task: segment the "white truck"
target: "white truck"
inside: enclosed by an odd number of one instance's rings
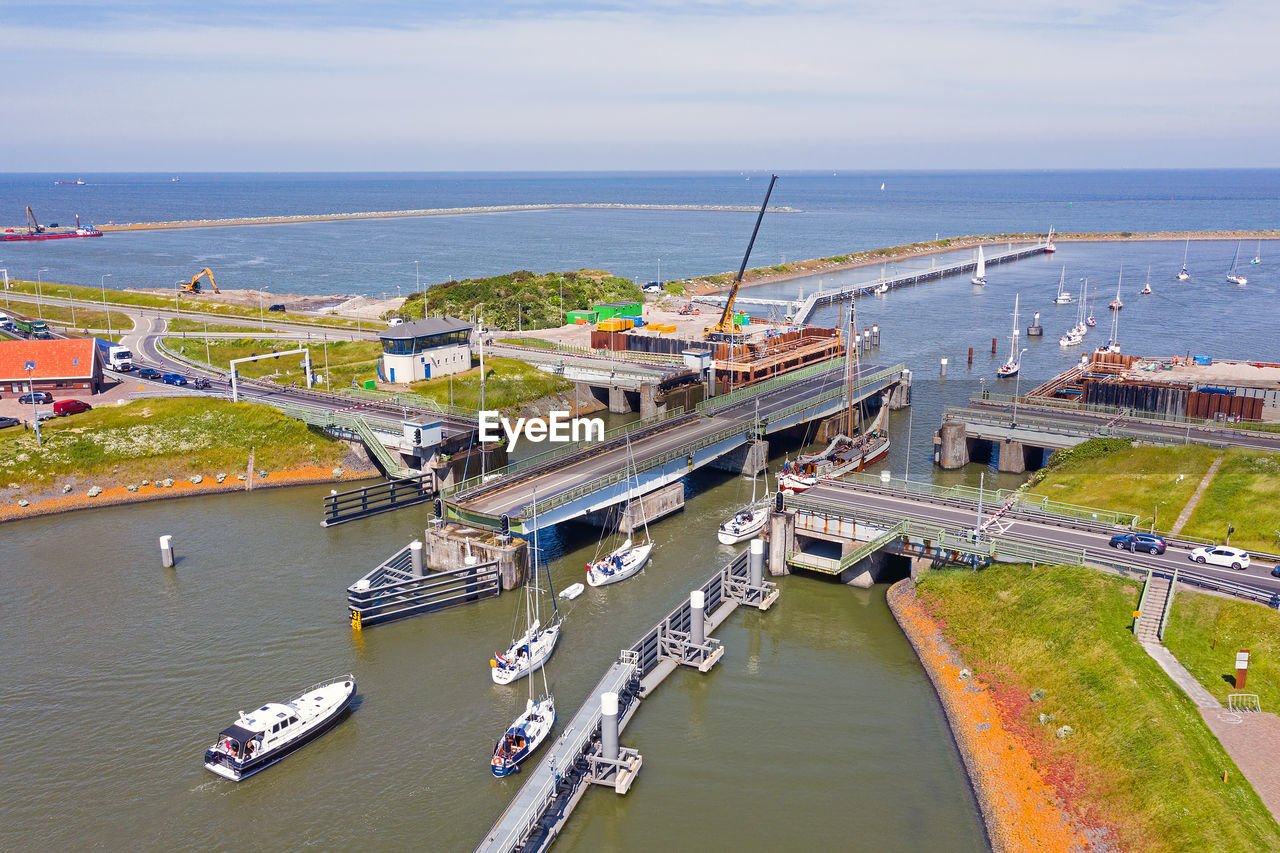
[[[108,340],[95,338],[95,342],[104,362],[105,366],[113,370],[122,371],[130,371],[133,366],[131,352],[125,347]]]

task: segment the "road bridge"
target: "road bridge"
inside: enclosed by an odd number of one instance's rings
[[[609,436],[604,443],[570,448],[461,484],[447,496],[446,518],[481,527],[497,528],[505,515],[513,531],[532,533],[532,500],[536,490],[538,526],[548,526],[583,516],[640,496],[682,479],[687,473],[766,436],[844,411],[849,407],[843,367],[829,362],[792,375],[785,375],[700,404],[694,412],[670,413],[662,420]],[[853,381],[853,404],[881,395],[902,380],[904,365],[890,367],[862,366]]]

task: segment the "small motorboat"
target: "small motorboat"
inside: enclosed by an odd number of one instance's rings
[[[623,581],[640,571],[648,561],[653,547],[652,541],[633,546],[632,540],[628,537],[622,545],[604,557],[586,565],[587,582],[590,586],[598,587]]]
[[[524,713],[519,716],[495,744],[491,764],[491,772],[496,777],[504,777],[519,771],[519,764],[531,755],[549,735],[554,725],[556,717],[553,697],[548,695],[539,700],[529,699]]]
[[[574,600],[584,592],[585,588],[583,583],[579,582],[571,585],[560,593],[558,597],[568,600]]]
[[[348,709],[356,693],[356,684],[353,675],[349,674],[336,680],[312,686],[295,699],[285,703],[268,703],[249,714],[241,713],[236,723],[220,732],[218,740],[204,754],[204,768],[229,780],[239,781],[271,765],[326,731],[341,718]]]
[[[728,521],[719,526],[717,534],[718,541],[722,544],[735,544],[751,538],[762,530],[767,520],[768,514],[764,508],[754,506],[740,510]]]

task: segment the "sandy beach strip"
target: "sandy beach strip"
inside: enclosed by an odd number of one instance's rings
[[[354,220],[451,216],[558,210],[694,211],[715,212],[755,212],[757,208],[743,206],[608,203],[533,204],[359,212],[230,218],[216,219],[126,223],[112,223],[95,226],[101,231],[108,232],[262,225],[275,225]],[[771,208],[771,212],[799,212],[794,207]]]
[[[893,584],[888,593],[889,606],[927,673],[941,703],[974,790],[995,853],[1030,851],[1049,853],[1092,850],[1092,845],[1063,805],[1021,740],[1005,727],[998,708],[985,685],[972,676],[957,652],[947,643],[941,627],[919,603],[910,579]]]

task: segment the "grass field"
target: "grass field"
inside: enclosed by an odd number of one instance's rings
[[[329,371],[328,382],[330,387],[348,387],[353,379],[367,379],[376,377],[375,363],[381,352],[381,343],[372,341],[331,341],[327,345]],[[208,354],[214,366],[228,371],[232,359],[297,349],[301,342],[260,340],[249,338],[225,339],[209,339]],[[251,378],[266,378],[288,383],[295,381],[305,384],[301,354],[295,354],[238,365],[239,375]],[[172,351],[203,362],[206,358],[205,339],[199,335],[185,338],[164,338],[164,345]],[[324,374],[326,345],[313,341],[309,345],[313,372]]]
[[[1226,706],[1229,693],[1237,692],[1234,684],[1236,651],[1250,649],[1250,664],[1244,692],[1258,694],[1264,711],[1280,712],[1280,613],[1262,605],[1180,590],[1176,595],[1164,639],[1165,645],[1198,680]]]
[[[541,371],[523,362],[505,358],[486,358],[485,409],[509,411],[543,396],[568,391],[573,384],[562,378]],[[444,405],[451,404],[476,411],[480,401],[480,374],[478,366],[468,371],[453,375],[452,380],[452,395],[450,376],[415,383],[409,387],[413,392]]]
[[[1121,442],[1107,442],[1094,440],[1064,454],[1044,471],[1031,490],[1060,501],[1133,513],[1149,521],[1153,514],[1158,515],[1156,527],[1166,529],[1175,521],[1220,450],[1199,446],[1171,447],[1124,447]]]
[[[531,337],[518,337],[516,338],[509,338],[499,339],[499,343],[516,346],[522,346],[552,350],[556,348],[556,344],[543,338]]]
[[[30,318],[42,318],[50,323],[65,326],[73,331],[85,329],[91,330],[106,329],[107,323],[107,312],[100,309],[88,309],[77,307],[74,312],[75,325],[72,325],[73,313],[69,306],[44,305],[38,309],[35,304],[15,303],[10,310],[0,309],[12,316],[15,312]],[[133,317],[117,311],[110,311],[112,331],[116,333],[133,330],[134,325]]]
[[[166,330],[172,332],[187,332],[202,335],[205,331],[212,332],[238,332],[244,334],[250,334],[262,330],[260,326],[256,327],[237,324],[209,322],[184,318],[174,318],[166,321]],[[277,330],[267,326],[266,331],[273,332]]]
[[[0,486],[16,483],[21,490],[47,488],[72,475],[82,482],[101,477],[100,487],[157,478],[244,471],[251,446],[254,450],[256,466],[273,472],[309,465],[329,466],[338,464],[345,454],[345,445],[269,407],[193,397],[143,400],[120,406],[103,406],[84,413],[47,422],[42,428],[44,447],[38,449],[34,432],[10,429],[0,432]]]
[[[1183,530],[1187,535],[1225,540],[1228,523],[1236,530],[1231,536],[1231,544],[1239,547],[1273,553],[1280,553],[1280,454],[1232,448],[1227,450],[1223,462]]]
[[[1042,751],[1070,804],[1115,828],[1117,849],[1141,851],[1280,850],[1280,829],[1191,704],[1136,642],[1129,629],[1140,592],[1136,583],[1084,569],[997,565],[980,572],[954,571],[925,573],[920,596],[945,624],[945,632],[979,677],[996,691],[1004,707],[1024,726],[1033,745]],[[1075,729],[1072,738],[1057,739],[1054,729],[1065,724]],[[1055,717],[1048,726],[1038,723],[1041,712]],[[1035,690],[1045,690],[1042,702],[1028,699]]]

